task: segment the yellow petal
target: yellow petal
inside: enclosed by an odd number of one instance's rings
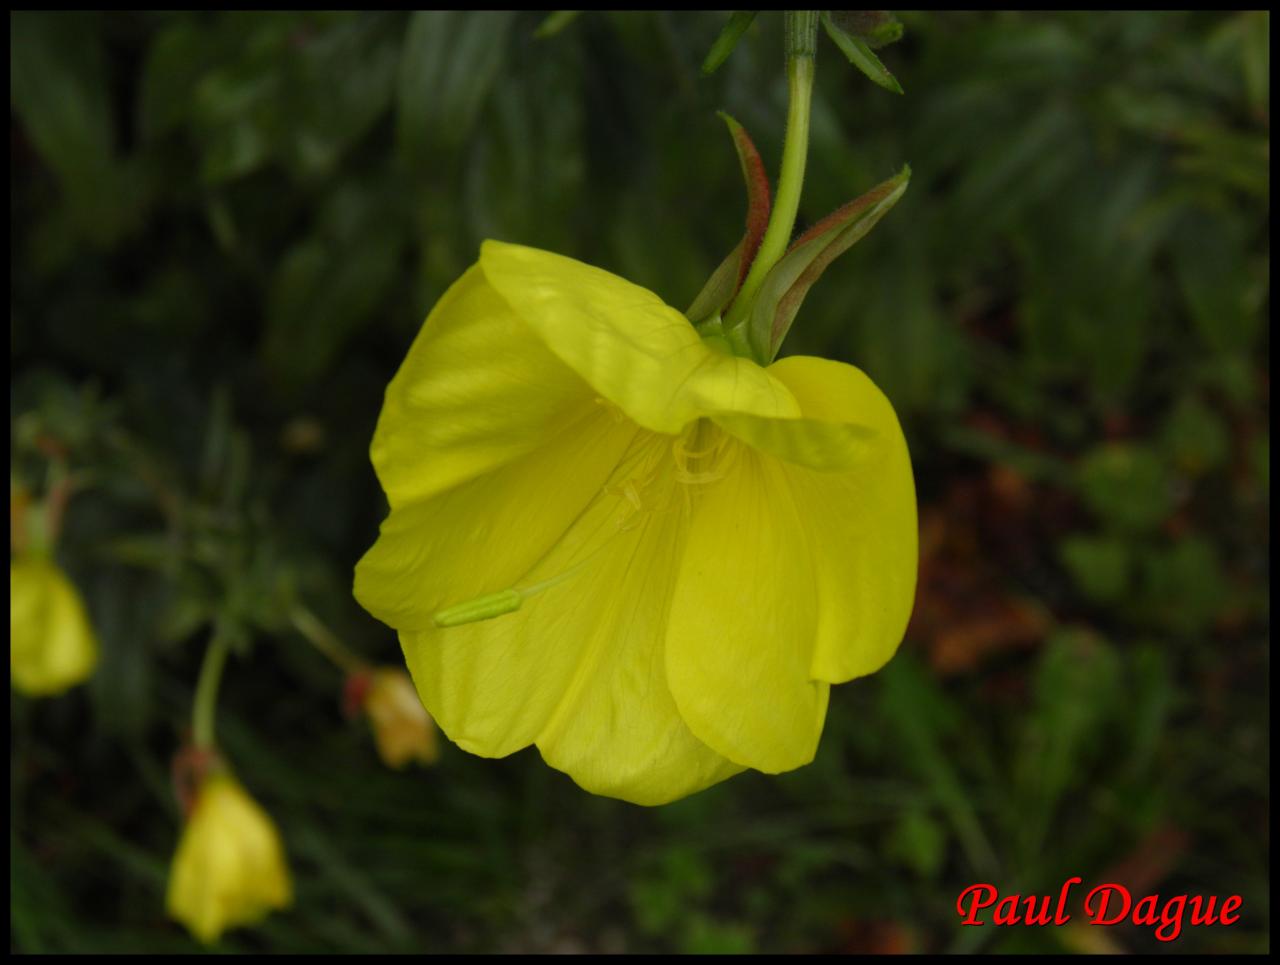
[[[778,418],[799,415],[799,409],[787,389],[753,361],[723,354],[707,346],[683,315],[649,291],[608,272],[551,252],[487,240],[482,246],[480,264],[490,284],[551,351],[638,424],[653,431],[675,434],[699,417],[719,412],[739,412]]]
[[[535,741],[549,764],[567,772],[585,789],[643,804],[658,804],[681,797],[728,777],[739,769],[694,738],[679,715],[664,682],[662,630],[676,557],[684,537],[683,501],[671,474],[671,439],[642,432],[590,503],[522,583],[529,585],[570,575],[527,599],[520,610],[490,620],[449,628],[400,633],[406,658],[426,706],[445,733],[465,750],[485,756],[504,756]],[[583,474],[570,463],[556,477],[567,483]]]
[[[544,346],[489,285],[477,265],[448,290],[428,316],[399,371],[389,385],[372,444],[371,457],[392,508],[422,499],[495,469],[538,448],[564,428],[567,410],[579,408],[595,394]]]
[[[828,699],[828,684],[809,679],[817,622],[814,564],[784,469],[778,460],[735,443],[741,449],[728,475],[699,494],[692,518],[691,530],[673,599],[667,637],[666,664],[669,684],[680,712],[695,735],[734,762],[774,774],[811,762],[822,730]]]
[[[563,431],[539,448],[494,471],[433,497],[396,507],[382,525],[379,538],[355,568],[355,597],[370,613],[401,632],[431,628],[433,614],[446,607],[513,586],[526,577],[601,491],[639,430],[606,407],[588,402],[575,418],[568,418]]]
[[[273,821],[230,775],[219,774],[208,777],[201,787],[173,859],[166,901],[169,915],[187,926],[198,939],[206,943],[215,942],[224,930],[256,922],[272,910],[284,908],[292,903],[292,888],[282,843]]]
[[[31,556],[11,560],[11,676],[14,687],[24,693],[35,696],[57,694],[85,680],[92,674],[98,660],[98,644],[79,594],[58,566],[47,559]]]
[[[797,466],[785,467],[813,556],[817,584],[818,634],[812,667],[812,676],[835,684],[876,671],[891,658],[902,640],[914,603],[918,556],[916,504],[912,470],[906,443],[892,405],[864,373],[849,365],[816,358],[792,357],[780,361],[770,370],[792,390],[807,418],[829,424],[853,424],[867,434],[863,460],[840,471],[820,472]]]

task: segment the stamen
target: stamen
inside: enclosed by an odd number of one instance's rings
[[[519,610],[524,601],[571,578],[612,543],[612,536],[578,562],[555,576],[526,587],[513,587],[448,607],[435,613],[432,618],[435,626],[442,629],[490,619]]]
[[[698,451],[685,448],[683,437],[675,439],[672,445],[672,455],[676,466],[674,476],[678,482],[688,485],[707,485],[723,479],[727,474],[736,454],[736,450],[730,450],[731,455],[727,463],[718,459],[729,441],[728,434],[721,432],[715,442],[708,448]],[[712,468],[702,471],[692,471],[689,467],[690,459],[708,458]],[[699,431],[695,428],[694,435]]]
[[[434,614],[433,623],[438,628],[447,628],[493,618],[518,610],[523,603],[524,595],[516,589],[508,589],[476,598],[441,610]]]

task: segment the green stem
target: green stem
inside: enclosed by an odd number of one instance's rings
[[[229,650],[229,637],[215,629],[214,635],[207,649],[198,680],[193,707],[193,743],[196,748],[211,749],[215,747],[214,731],[217,697],[222,673]]]
[[[817,11],[786,11],[787,70],[789,90],[789,111],[777,192],[765,234],[753,263],[725,319],[725,328],[730,334],[744,325],[758,291],[768,273],[785,253],[790,242],[799,206],[807,154],[818,20]]]
[[[347,674],[354,674],[367,668],[366,663],[354,654],[313,614],[303,604],[295,604],[290,610],[289,617],[295,629],[319,651]]]

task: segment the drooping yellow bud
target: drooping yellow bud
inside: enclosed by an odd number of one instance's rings
[[[426,765],[434,763],[439,757],[438,734],[434,723],[425,709],[408,674],[402,671],[388,668],[373,671],[364,704],[365,710],[372,726],[379,755],[387,766],[400,770],[411,761]]]
[[[79,593],[56,563],[42,556],[25,555],[11,561],[11,677],[13,688],[32,696],[48,696],[60,693],[88,678],[92,674],[98,659],[98,644]]]
[[[227,929],[258,922],[271,911],[288,907],[292,901],[291,881],[280,836],[269,815],[249,796],[236,779],[224,772],[210,774],[201,784],[171,867],[167,899],[167,914],[184,924],[203,944],[213,943]]]

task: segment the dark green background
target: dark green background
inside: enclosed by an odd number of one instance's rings
[[[364,725],[341,717],[338,676],[282,619],[287,600],[301,598],[370,660],[399,663],[395,638],[350,598],[351,571],[386,510],[366,453],[383,392],[429,307],[489,237],[546,247],[620,273],[683,308],[741,233],[745,199],[720,107],[745,124],[775,175],[786,111],[779,15],[764,14],[712,78],[697,73],[724,14],[584,14],[551,38],[534,38],[542,14],[11,14],[11,460],[14,476],[40,487],[39,436],[58,438],[93,486],[72,502],[58,556],[86,594],[104,660],[91,683],[55,700],[11,699],[11,947],[23,951],[179,951],[197,947],[163,912],[164,885],[180,822],[168,778],[211,620],[240,633],[244,654],[227,669],[219,731],[242,779],[281,825],[296,882],[296,908],[222,940],[224,950],[1083,950],[1102,940],[1133,951],[1157,948],[1149,930],[958,928],[955,895],[979,879],[1025,894],[1055,893],[1065,877],[1128,882],[1138,893],[1242,895],[1239,925],[1185,933],[1175,950],[1262,951],[1269,949],[1269,284],[1269,20],[1261,13],[905,14],[906,39],[880,52],[907,96],[875,88],[821,39],[803,225],[911,163],[915,175],[904,201],[811,291],[785,348],[861,365],[894,401],[911,445],[921,505],[923,563],[915,621],[898,657],[879,675],[834,689],[822,749],[813,765],[777,779],[749,773],[673,806],[650,810],[587,795],[528,751],[496,763],[447,747],[436,769],[396,774],[381,768]]]

